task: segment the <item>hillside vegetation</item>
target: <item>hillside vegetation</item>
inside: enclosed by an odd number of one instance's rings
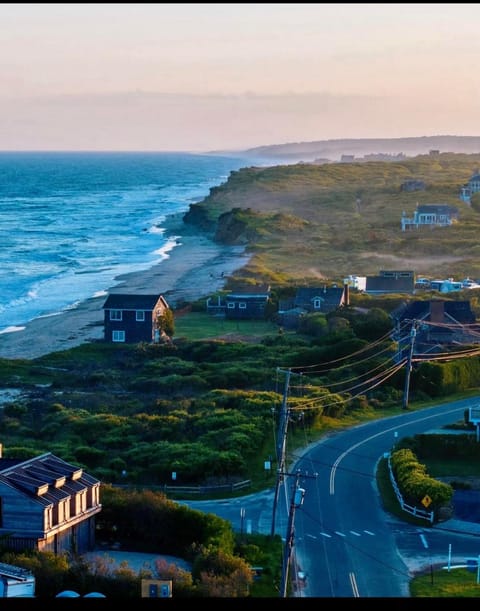
[[[381,269],[409,269],[420,275],[443,277],[480,277],[480,247],[478,240],[480,213],[459,199],[460,188],[480,166],[480,155],[444,153],[436,155],[422,155],[399,162],[371,162],[291,165],[267,167],[251,167],[232,172],[225,183],[210,190],[210,194],[201,202],[191,205],[184,222],[197,224],[222,243],[243,244],[253,256],[240,275],[261,282],[283,284],[314,283],[320,280],[342,281],[347,275],[376,275]],[[458,207],[460,220],[450,227],[401,231],[402,211],[411,217],[418,204],[446,204]],[[424,181],[427,188],[422,191],[406,192],[401,190],[402,182],[413,179]]]
[[[175,315],[175,333],[171,344],[114,345],[98,342],[28,360],[0,358],[0,385],[20,392],[0,409],[0,429],[5,458],[25,459],[49,451],[97,476],[103,483],[102,511],[98,533],[106,540],[188,556],[193,562],[193,576],[173,575],[176,596],[218,596],[219,589],[237,596],[277,593],[281,550],[280,537],[261,548],[249,538],[234,546],[231,528],[213,516],[173,515],[162,490],[175,497],[175,486],[196,486],[199,493],[215,491],[224,498],[226,485],[247,482],[249,492],[273,486],[277,472],[275,440],[278,416],[285,397],[285,369],[293,370],[289,391],[289,431],[286,447],[287,464],[293,463],[299,449],[333,431],[378,418],[402,413],[405,383],[404,370],[391,368],[399,349],[390,339],[391,321],[387,313],[406,296],[371,297],[352,292],[350,306],[328,314],[308,316],[299,331],[284,331],[270,319],[259,321],[228,321],[208,316],[203,299]],[[413,269],[417,274],[480,277],[476,238],[480,215],[458,199],[459,190],[480,164],[480,155],[421,156],[407,161],[249,168],[233,173],[225,184],[212,189],[205,201],[192,205],[184,220],[200,226],[221,242],[244,245],[252,255],[248,266],[235,274],[235,278],[271,282],[275,306],[282,288],[325,279],[338,281],[348,274],[376,274],[381,269]],[[415,409],[455,394],[478,395],[479,357],[421,364],[412,371],[409,393]],[[417,203],[447,203],[459,207],[460,222],[450,228],[401,233],[400,220],[403,209],[410,217]],[[40,593],[85,587],[90,576],[84,567],[62,565],[54,572],[48,556],[42,554],[43,566],[35,569]],[[138,596],[138,579],[124,570],[112,585],[98,569],[89,588],[125,598]],[[425,181],[426,191],[401,192],[401,182],[412,178]],[[464,292],[476,312],[480,311],[478,290]],[[34,560],[2,556],[2,560],[31,568]],[[249,566],[264,566],[263,579],[253,582]],[[476,461],[469,455],[461,468],[476,470]],[[266,460],[272,461],[272,470],[265,471]],[[443,454],[435,447],[434,457]]]

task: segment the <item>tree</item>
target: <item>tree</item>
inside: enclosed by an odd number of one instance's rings
[[[157,324],[160,331],[162,335],[165,334],[171,338],[174,334],[174,316],[172,310],[168,307],[161,315],[157,316]]]
[[[248,596],[249,589],[253,581],[253,576],[249,565],[240,557],[231,555],[220,549],[214,549],[212,548],[199,555],[194,563],[193,574],[200,578],[199,588],[204,596],[213,597],[243,597]]]

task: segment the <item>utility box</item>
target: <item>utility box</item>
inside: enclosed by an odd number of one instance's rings
[[[145,579],[141,579],[141,598],[168,598],[172,597],[172,580]]]
[[[0,563],[0,597],[35,597],[35,577],[29,570],[4,563]]]

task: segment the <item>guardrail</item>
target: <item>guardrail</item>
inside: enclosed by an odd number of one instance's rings
[[[402,510],[416,517],[428,520],[432,525],[434,521],[434,512],[421,509],[414,506],[409,505],[405,503],[402,496],[392,471],[390,457],[390,453],[388,456],[388,465],[390,480]]]

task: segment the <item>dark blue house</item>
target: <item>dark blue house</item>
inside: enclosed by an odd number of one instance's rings
[[[277,318],[279,323],[286,328],[298,328],[301,318],[308,314],[315,313],[327,313],[349,304],[349,287],[346,285],[342,287],[333,286],[329,287],[325,286],[321,287],[299,287],[294,297],[280,302]]]
[[[399,354],[405,354],[410,344],[410,331],[413,324],[416,330],[414,354],[435,352],[447,350],[449,346],[458,346],[464,344],[478,344],[480,340],[480,325],[476,324],[476,318],[469,301],[430,300],[426,301],[419,300],[403,304],[390,313],[394,326],[392,338],[399,343]]]
[[[169,308],[167,301],[159,294],[132,294],[110,293],[103,306],[104,312],[104,338],[106,342],[123,343],[136,343],[143,342],[158,343],[162,331],[159,324],[159,319]]]
[[[225,296],[225,317],[228,319],[264,319],[266,314],[266,307],[270,297],[270,285],[253,285],[233,290]]]

